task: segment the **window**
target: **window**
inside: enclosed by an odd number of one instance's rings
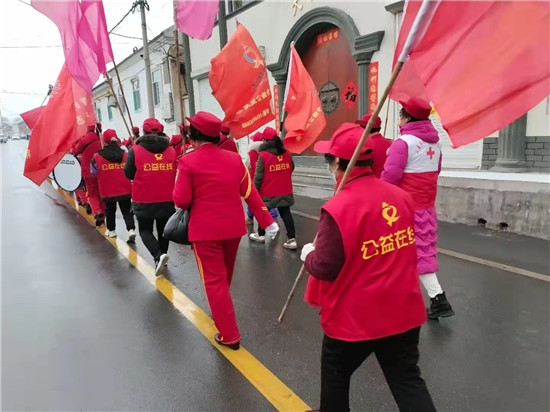
[[[156,70],[152,72],[153,90],[153,97],[154,105],[157,106],[160,104],[161,88],[161,77],[160,70]]]
[[[141,108],[141,102],[139,84],[139,78],[135,78],[131,80],[133,95],[134,111],[139,111]]]
[[[107,106],[108,115],[108,119],[111,120],[113,119],[112,108],[112,106],[110,105]]]
[[[227,4],[227,6],[228,14],[234,12],[243,7],[251,3],[253,3],[257,1],[255,0],[229,0]]]
[[[97,121],[99,122],[103,121],[102,120],[101,108],[97,106],[97,102],[94,102],[94,107],[96,111]]]

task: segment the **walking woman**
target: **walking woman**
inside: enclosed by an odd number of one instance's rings
[[[189,118],[189,138],[195,150],[182,156],[178,163],[178,175],[174,190],[174,202],[177,207],[185,210],[190,209],[189,232],[189,239],[192,243],[198,267],[205,289],[214,322],[219,332],[214,338],[219,344],[235,350],[239,349],[241,337],[237,324],[230,289],[238,247],[242,236],[247,233],[241,200],[241,196],[254,213],[260,224],[271,237],[275,237],[279,228],[273,220],[251,182],[248,171],[238,154],[218,147],[221,122],[216,116],[206,112],[198,112],[193,118]]]
[[[294,203],[292,179],[292,173],[294,169],[294,164],[290,153],[285,149],[282,141],[273,128],[267,127],[263,132],[263,143],[259,149],[259,154],[256,165],[254,183],[267,208],[270,209],[276,208],[284,223],[287,231],[287,241],[282,245],[285,249],[297,250],[297,243],[295,239],[295,227],[290,208]],[[265,231],[259,227],[258,232],[249,234],[250,239],[256,242],[265,243]]]
[[[169,241],[162,236],[167,221],[175,211],[172,195],[176,173],[176,153],[173,148],[169,146],[169,140],[161,135],[163,128],[159,121],[151,117],[143,122],[143,136],[136,140],[129,152],[124,170],[126,177],[133,180],[132,189],[133,210],[138,222],[139,233],[143,242],[155,260],[155,275],[159,275],[169,259],[168,252]],[[156,224],[157,238],[153,233],[153,228]]]
[[[436,273],[438,269],[437,252],[437,216],[435,205],[438,176],[441,170],[441,148],[438,134],[429,119],[431,108],[430,104],[422,99],[413,97],[406,101],[400,101],[403,108],[400,113],[399,125],[401,136],[391,145],[385,165],[380,179],[399,186],[411,195],[414,203],[415,213],[415,228],[417,255],[417,268],[421,282],[428,294],[431,302],[428,311],[428,318],[433,319],[452,316],[454,312],[439,283]]]
[[[132,186],[130,181],[124,174],[124,167],[127,157],[127,152],[120,147],[121,143],[117,136],[116,131],[112,129],[108,129],[102,134],[104,148],[95,153],[91,161],[92,170],[97,176],[100,196],[105,205],[106,224],[108,237],[116,237],[116,218],[117,202],[120,209],[128,231],[128,242],[133,242],[136,236],[135,231],[135,224],[133,215],[131,211],[131,194]]]

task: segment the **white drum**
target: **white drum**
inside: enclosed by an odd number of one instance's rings
[[[53,170],[53,178],[59,187],[66,191],[71,192],[75,191],[80,185],[82,181],[81,170],[81,164],[77,157],[71,154],[65,154],[61,161]]]

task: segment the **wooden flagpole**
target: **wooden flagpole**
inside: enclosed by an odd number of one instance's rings
[[[342,190],[346,183],[361,153],[363,147],[369,135],[375,120],[381,111],[398,76],[404,63],[399,60],[395,67],[389,82],[385,89],[381,99],[378,103],[376,108],[368,122],[359,142],[355,150],[340,184],[336,190],[336,194]],[[299,283],[306,271],[303,264],[297,276],[283,308],[278,318],[278,322],[281,323],[285,315],[291,301],[295,293]],[[317,238],[317,235],[313,241],[314,245]]]
[[[114,68],[117,78],[121,92],[124,105],[126,109],[130,125],[133,129],[133,123],[132,121],[130,112],[125,95],[122,83],[116,62],[113,60],[112,62],[114,66]],[[132,135],[132,132],[130,132],[130,135]]]

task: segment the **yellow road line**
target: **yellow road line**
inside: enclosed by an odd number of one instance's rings
[[[108,238],[105,234],[107,230],[103,227],[97,230],[154,286],[202,333],[204,337],[232,363],[255,388],[279,411],[303,411],[312,409],[258,360],[242,346],[239,350],[235,351],[217,344],[214,339],[217,330],[211,318],[182,292],[163,276],[155,277],[154,268],[141,257],[122,240],[118,238]],[[73,207],[91,224],[95,224],[94,218],[86,213],[84,209],[78,205],[75,199],[57,186],[54,181],[50,183],[65,200]]]

